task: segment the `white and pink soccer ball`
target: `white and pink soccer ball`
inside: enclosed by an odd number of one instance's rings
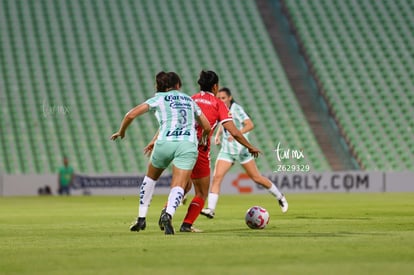
[[[270,217],[268,212],[266,209],[259,206],[253,206],[247,210],[245,217],[245,221],[248,227],[252,229],[264,229],[269,222]]]

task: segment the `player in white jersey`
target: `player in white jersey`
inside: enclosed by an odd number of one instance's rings
[[[253,159],[247,150],[247,156],[245,153],[246,151],[244,146],[237,142],[233,142],[233,137],[227,130],[220,127],[216,134],[215,141],[216,145],[221,143],[221,148],[220,153],[223,153],[231,155],[238,155],[242,158],[239,159],[241,164],[249,161]],[[246,139],[248,139],[249,133],[253,128],[253,124],[251,120],[243,108],[232,100],[231,99],[230,105],[226,104],[229,109],[231,114],[233,117],[233,121],[236,126],[241,132]],[[219,94],[223,92],[223,90],[228,88],[222,88],[219,92],[218,97],[223,101]],[[222,137],[220,141],[220,134]]]
[[[202,210],[201,214],[210,218],[214,217],[220,191],[220,187],[224,177],[235,162],[239,162],[252,180],[258,184],[266,188],[272,195],[276,197],[283,213],[285,213],[288,209],[288,204],[285,197],[269,179],[260,174],[256,165],[255,159],[251,155],[246,149],[234,140],[230,133],[221,127],[220,127],[216,134],[215,141],[216,145],[221,144],[221,148],[216,161],[214,172],[212,185],[208,197],[208,207]],[[220,89],[217,95],[229,108],[235,124],[240,131],[245,136],[246,140],[250,131],[254,128],[254,124],[242,107],[233,100],[230,89],[224,87]]]
[[[131,123],[133,119],[149,111],[154,113],[160,125],[158,137],[153,150],[148,167],[148,169],[140,188],[140,200],[139,211],[137,220],[130,228],[131,231],[135,231],[144,230],[146,226],[146,217],[149,205],[144,205],[143,200],[147,201],[147,197],[152,195],[156,182],[163,172],[171,162],[173,163],[171,187],[166,210],[162,218],[162,222],[165,229],[165,234],[174,234],[174,229],[172,225],[172,218],[184,194],[184,188],[189,179],[198,155],[198,142],[196,128],[196,122],[203,128],[202,141],[206,141],[211,130],[209,123],[195,102],[187,95],[179,91],[181,87],[181,81],[178,75],[173,72],[159,72],[156,77],[157,88],[158,92],[154,96],[143,103],[130,110],[125,116],[121,124],[119,131],[113,134],[111,138],[113,141],[119,137],[124,138],[126,129]]]

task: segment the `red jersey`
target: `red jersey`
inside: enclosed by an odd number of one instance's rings
[[[213,133],[214,129],[219,122],[224,122],[232,119],[231,114],[229,110],[225,104],[219,99],[212,94],[214,93],[202,91],[192,96],[192,98],[197,104],[200,108],[205,116],[208,120],[212,129],[209,136],[208,140],[207,147],[203,146],[198,148],[199,151],[197,160],[195,165],[192,171],[191,178],[194,179],[203,178],[209,176],[211,172],[210,165],[210,140]],[[197,134],[198,138],[201,138],[202,128],[197,124]]]
[[[228,108],[224,103],[224,102],[217,98],[213,93],[202,91],[192,96],[192,98],[197,104],[200,108],[205,116],[208,120],[212,129],[208,141],[208,151],[210,151],[210,138],[213,133],[214,129],[220,121],[220,123],[233,119],[232,118],[231,114]],[[201,138],[202,128],[197,124],[197,134],[198,138]]]

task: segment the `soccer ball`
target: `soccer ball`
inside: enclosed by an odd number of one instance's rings
[[[253,206],[247,210],[245,217],[245,221],[248,227],[252,229],[264,229],[268,223],[270,218],[269,214],[267,210],[259,206]]]

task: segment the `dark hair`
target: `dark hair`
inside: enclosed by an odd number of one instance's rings
[[[180,77],[174,72],[169,72],[167,73],[163,71],[160,71],[156,76],[156,88],[158,92],[165,92],[170,90],[174,88],[178,84],[181,88],[182,83]]]
[[[225,92],[227,96],[230,96],[228,97],[232,96],[231,90],[230,89],[226,87],[223,87],[219,89],[219,92]],[[230,105],[234,103],[235,101],[233,97],[230,102]]]
[[[175,88],[175,87],[177,84],[180,88],[182,85],[182,83],[180,77],[174,72],[168,72],[169,79],[170,83],[170,87],[168,88]]]
[[[169,83],[170,83],[169,79],[170,79],[169,75],[166,72],[162,71],[156,75],[156,88],[158,92],[166,92],[169,87],[170,87]]]
[[[200,90],[205,91],[212,91],[213,86],[219,82],[219,79],[217,75],[214,71],[206,71],[202,70],[200,73],[199,78],[197,83],[200,85]]]

